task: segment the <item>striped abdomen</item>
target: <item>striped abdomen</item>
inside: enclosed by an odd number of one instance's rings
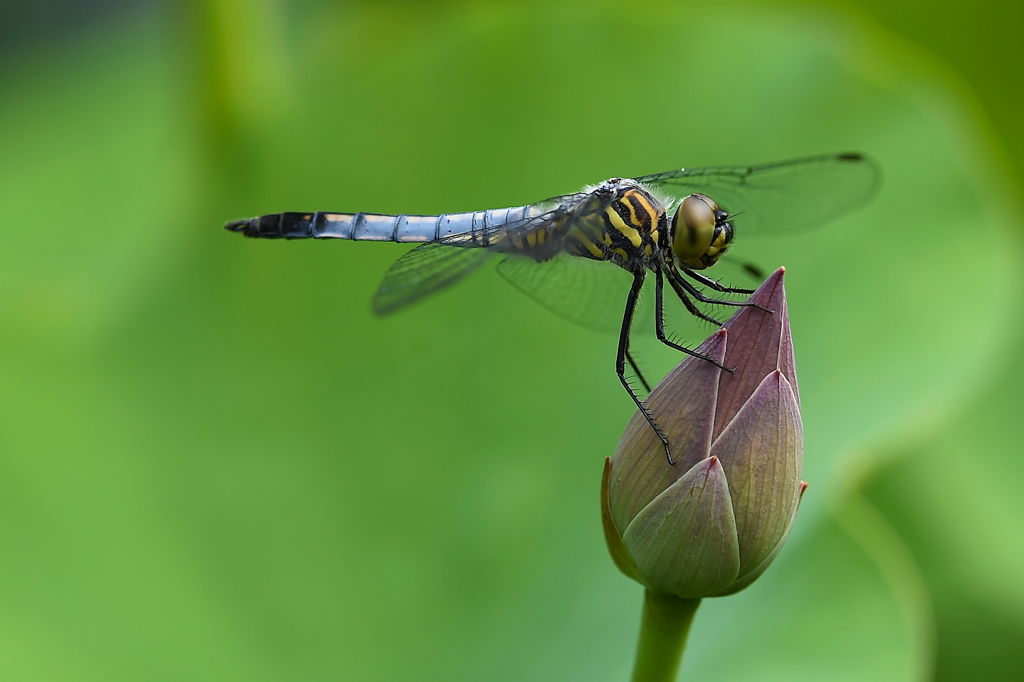
[[[242,233],[247,237],[296,239],[305,238],[327,238],[403,242],[430,242],[455,234],[483,234],[491,229],[533,215],[530,205],[474,212],[430,216],[416,215],[387,215],[364,213],[353,214],[320,212],[308,213],[286,212],[226,223],[225,229]]]

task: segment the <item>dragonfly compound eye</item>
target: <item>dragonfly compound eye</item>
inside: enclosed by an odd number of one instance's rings
[[[672,248],[676,256],[686,265],[698,269],[705,267],[701,260],[712,244],[715,234],[717,204],[704,194],[695,193],[686,197],[677,208],[672,223]]]

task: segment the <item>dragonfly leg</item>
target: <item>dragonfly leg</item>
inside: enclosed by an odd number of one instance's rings
[[[697,272],[684,266],[681,271],[696,281],[716,291],[727,293],[732,293],[749,295],[755,293],[752,289],[728,287],[723,285],[718,281]]]
[[[656,270],[656,333],[659,340],[669,347],[700,359],[710,362],[721,369],[731,371],[712,358],[670,341],[665,333],[663,313],[664,309],[663,298],[663,276],[660,270]],[[677,291],[687,304],[688,310],[692,306],[692,311],[700,312],[683,293]],[[721,326],[716,320],[710,319],[710,321]]]
[[[681,286],[684,289],[697,300],[703,303],[736,307],[754,307],[769,313],[773,312],[757,304],[746,301],[739,301],[710,298],[706,296],[692,284],[682,277],[672,264],[668,264],[667,271],[670,282],[673,282],[673,287],[678,293]]]
[[[680,300],[682,301],[688,312],[698,318],[720,327],[723,323],[717,319],[708,315],[698,308],[690,299],[686,292],[669,273],[668,278],[670,284],[673,288]]]
[[[650,394],[651,388],[639,369],[636,363],[631,356],[628,350],[628,340],[627,343],[627,348],[625,352],[625,356],[627,361],[644,387],[647,393]]]
[[[630,386],[625,377],[625,367],[630,330],[633,316],[641,288],[644,281],[645,271],[641,270],[634,274],[634,280],[628,295],[619,338],[616,361],[616,372],[622,384],[640,411],[663,444],[666,456],[670,465],[675,465],[667,439],[644,404]]]

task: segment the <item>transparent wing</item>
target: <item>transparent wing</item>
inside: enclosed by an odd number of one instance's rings
[[[517,220],[444,236],[438,242],[448,245],[472,248],[486,248],[499,253],[528,253],[535,261],[547,260],[563,250],[565,236],[574,228],[591,239],[599,238],[603,225],[595,217],[604,211],[613,198],[610,194],[585,190],[577,193],[550,198],[530,206],[531,215]],[[528,240],[529,236],[541,231],[547,232],[545,240]]]
[[[705,193],[736,218],[734,222],[747,234],[795,230],[817,226],[863,205],[874,195],[880,185],[881,173],[876,163],[864,155],[853,153],[844,153],[801,158],[757,166],[723,166],[676,170],[635,178],[641,183],[672,196],[676,203],[694,190]]]
[[[391,266],[373,298],[372,305],[374,312],[379,315],[388,314],[411,304],[432,293],[461,279],[476,269],[494,254],[486,250],[448,246],[440,242],[429,242],[415,248],[404,255]]]
[[[498,264],[497,271],[508,282],[559,316],[584,327],[604,332],[619,333],[627,296],[633,279],[631,274],[610,262],[592,260],[563,253],[543,262],[537,262],[527,257],[510,254]],[[653,308],[653,301],[648,305],[644,296],[645,306],[635,314],[634,328],[646,327],[653,322],[653,315],[649,314],[648,308]]]
[[[373,311],[379,315],[389,314],[409,305],[438,290],[455,283],[479,267],[493,255],[504,251],[503,246],[508,246],[511,237],[518,237],[564,222],[588,195],[587,191],[574,194],[551,198],[534,205],[533,215],[514,221],[473,231],[450,234],[437,241],[425,243],[408,252],[393,264],[386,274],[372,301]],[[560,247],[559,239],[554,238],[548,242],[547,253],[537,256],[548,258],[556,253]]]

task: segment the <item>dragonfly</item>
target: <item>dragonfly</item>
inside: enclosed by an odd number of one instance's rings
[[[839,153],[805,157],[761,165],[684,168],[631,178],[612,178],[572,193],[521,206],[437,215],[315,212],[284,212],[228,222],[224,228],[250,237],[268,239],[333,239],[420,243],[391,265],[373,298],[371,307],[378,315],[390,314],[458,281],[497,255],[502,258],[496,269],[502,277],[549,309],[584,326],[618,329],[615,371],[621,383],[662,443],[670,465],[675,463],[669,441],[625,375],[627,362],[649,394],[650,388],[629,352],[634,317],[646,277],[654,274],[655,332],[659,341],[672,349],[719,365],[716,361],[674,341],[665,331],[664,304],[666,282],[688,313],[715,326],[722,323],[699,306],[746,306],[748,301],[708,296],[702,287],[724,294],[751,295],[751,289],[726,286],[703,273],[727,253],[737,234],[770,234],[816,227],[866,204],[879,186],[880,174],[876,162],[861,153]],[[615,304],[625,294],[624,308]]]

